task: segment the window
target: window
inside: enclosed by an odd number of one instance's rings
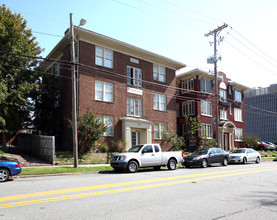
[[[235,121],[239,121],[242,122],[242,110],[237,108],[234,108],[234,119]]]
[[[60,75],[60,63],[58,62],[56,62],[55,67],[55,77],[61,76]]]
[[[235,140],[238,141],[242,141],[243,137],[243,129],[239,128],[235,128]]]
[[[165,111],[166,109],[166,97],[165,95],[155,94],[154,95],[154,109],[157,110]]]
[[[202,79],[204,78],[200,79],[200,86],[201,92],[211,93],[211,81],[207,79]]]
[[[187,101],[182,103],[182,107],[183,113],[182,111],[183,115],[182,116],[186,115],[190,116],[188,115],[194,115],[195,113],[195,102],[193,101]]]
[[[234,100],[237,102],[242,102],[242,95],[241,91],[239,91],[235,90],[234,93]]]
[[[227,120],[227,111],[225,110],[220,110],[220,119]]]
[[[227,99],[226,90],[220,89],[219,91],[220,95],[219,93],[220,97],[220,101],[226,102]]]
[[[148,145],[144,147],[142,151],[144,153],[153,153],[153,149],[151,145]]]
[[[204,115],[212,116],[212,103],[207,101],[201,100],[201,114]]]
[[[136,68],[127,66],[127,83],[130,84],[137,86],[141,86],[142,84],[141,79],[142,81],[142,74],[141,69]]]
[[[160,150],[159,146],[155,145],[154,144],[155,152],[160,152]]]
[[[154,126],[154,139],[164,139],[165,137],[164,133],[166,130],[166,124],[164,123],[155,123]]]
[[[113,102],[113,84],[100,81],[95,81],[95,100],[97,100],[109,102]]]
[[[127,115],[131,116],[135,116],[140,117],[142,116],[142,101],[139,99],[128,98],[127,101]]]
[[[183,88],[182,93],[188,92],[186,91],[188,90],[194,90],[194,80],[192,77],[191,79],[187,79],[182,81],[182,90]]]
[[[95,64],[101,66],[107,67],[109,68],[113,68],[113,52],[111,50],[105,49],[101,47],[96,46],[95,51]]]
[[[103,135],[106,136],[113,136],[114,134],[113,119],[113,117],[111,116],[99,116],[99,114],[96,118],[101,121],[107,126],[107,130],[105,131]]]
[[[208,138],[212,138],[213,133],[212,129],[212,125],[210,124],[202,124],[201,133],[202,135],[207,137]]]
[[[165,67],[160,66],[156,65],[153,65],[153,79],[157,81],[164,82],[166,81],[166,74]]]

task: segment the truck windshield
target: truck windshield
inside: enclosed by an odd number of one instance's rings
[[[136,145],[134,146],[127,151],[128,152],[139,152],[140,150],[143,146],[144,145]]]

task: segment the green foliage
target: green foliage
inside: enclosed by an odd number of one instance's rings
[[[191,117],[187,115],[184,115],[184,121],[185,119],[184,128],[184,141],[186,149],[186,150],[190,151],[190,146],[189,142],[190,138],[196,137],[198,132],[201,128],[201,123],[199,121],[199,117]]]
[[[180,136],[179,136],[175,133],[170,133],[167,131],[164,132],[165,138],[165,139],[172,143],[172,150],[176,150],[176,151],[180,150],[184,150],[184,138]]]
[[[0,151],[0,155],[3,155],[4,153],[1,149]]]
[[[216,145],[216,140],[213,138],[207,138],[207,137],[206,135],[202,135],[200,136],[201,146],[209,148],[207,147],[215,147]]]
[[[39,75],[34,72],[33,70],[37,63],[36,59],[30,57],[39,55],[41,53],[41,49],[32,34],[31,29],[27,29],[27,22],[22,18],[20,14],[12,14],[10,10],[3,4],[0,8],[0,39],[1,51],[0,68],[0,126],[0,132],[5,133],[14,134],[21,129],[28,126],[27,121],[31,119],[29,113],[32,109],[32,101],[30,98],[30,93],[34,90],[38,88],[38,84]],[[27,56],[18,56],[13,54],[21,54]]]
[[[126,151],[126,145],[127,143],[121,139],[113,141],[112,142],[112,143],[109,148],[109,152],[121,152],[119,153]]]
[[[39,88],[33,94],[33,99],[35,100],[34,117],[33,123],[37,133],[45,135],[51,135],[55,136],[61,134],[60,128],[62,127],[60,117],[61,119],[60,98],[60,90],[57,83],[58,78],[52,75],[45,74],[41,79],[39,83]]]
[[[102,120],[96,117],[96,113],[92,109],[88,109],[83,115],[78,115],[77,118],[77,127],[79,152],[89,152],[93,148],[95,144],[102,136],[107,129],[107,127],[102,121]],[[72,122],[69,118],[68,121],[69,121],[69,125],[72,129]]]
[[[260,141],[260,137],[259,139],[255,134],[251,134],[247,135],[247,134],[243,137],[243,141],[244,141],[246,146],[252,148],[258,145],[258,141]]]
[[[102,143],[101,145],[100,143],[99,150],[101,153],[105,153],[108,152],[109,148],[109,147],[106,143]]]

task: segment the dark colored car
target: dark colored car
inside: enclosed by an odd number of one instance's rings
[[[262,141],[261,142],[257,142],[259,143],[254,147],[253,148],[253,149],[258,150],[262,150],[266,151],[271,149],[271,146],[268,144]]]
[[[3,182],[8,180],[10,176],[13,176],[18,174],[21,173],[22,169],[21,170],[20,163],[17,161],[0,161],[0,182]]]
[[[184,166],[188,168],[188,167],[195,166],[200,166],[204,168],[211,164],[220,163],[224,166],[227,166],[230,160],[229,153],[219,148],[200,148],[192,153],[191,155],[185,157],[183,163]]]

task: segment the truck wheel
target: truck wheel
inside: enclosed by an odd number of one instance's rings
[[[127,168],[128,170],[128,172],[133,173],[135,173],[138,169],[138,165],[136,161],[130,161]]]
[[[10,175],[8,170],[4,168],[0,168],[0,182],[3,182],[8,180],[9,179],[9,175]]]
[[[169,170],[175,170],[177,167],[175,159],[170,159],[168,162],[167,166]]]
[[[154,170],[160,170],[161,166],[154,166],[154,168],[153,166]]]

